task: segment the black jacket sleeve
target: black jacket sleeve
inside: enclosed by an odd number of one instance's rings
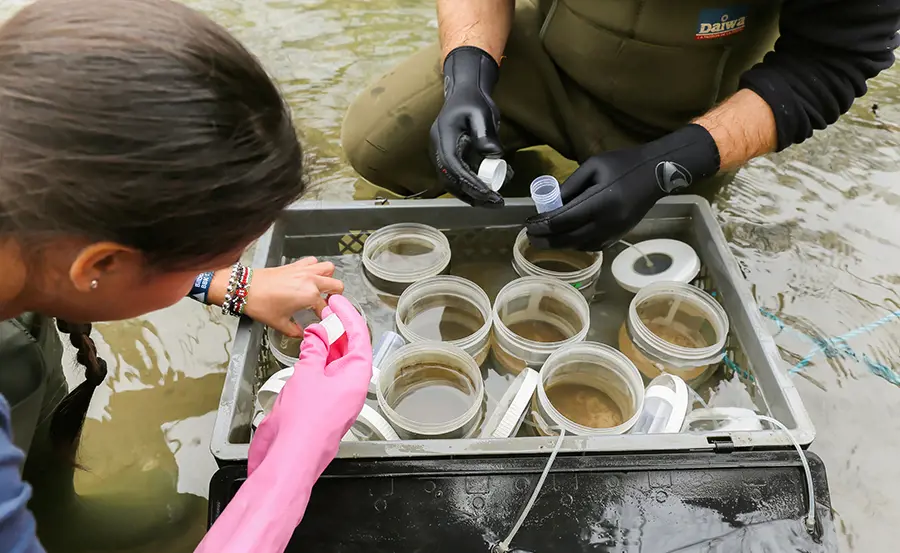
[[[899,44],[897,32],[900,27],[900,0],[785,0],[781,12],[780,35],[772,51],[759,63],[741,76],[740,87],[756,92],[769,104],[774,112],[778,137],[778,151],[808,139],[815,130],[823,129],[849,110],[855,99],[864,95],[867,90],[866,82],[894,63],[894,50]]]

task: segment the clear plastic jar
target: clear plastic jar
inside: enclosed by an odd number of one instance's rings
[[[408,287],[419,280],[445,273],[449,268],[451,253],[449,242],[444,234],[435,228],[426,225],[411,223],[403,223],[386,226],[372,233],[365,241],[362,256],[362,261],[365,275],[370,284],[378,291],[384,294],[399,296]]]
[[[604,344],[586,342],[567,346],[558,350],[548,358],[541,371],[541,383],[533,400],[534,410],[532,415],[538,435],[559,435],[559,427],[574,435],[612,435],[625,433],[633,426],[643,408],[644,388],[640,373],[631,361],[620,352]]]
[[[480,370],[473,358],[457,346],[440,342],[419,342],[404,346],[389,356],[379,374],[377,392],[377,399],[380,411],[397,432],[401,439],[454,439],[470,437],[476,432],[484,416],[485,404],[484,385]]]
[[[694,286],[678,282],[658,282],[642,288],[632,300],[627,318],[619,333],[619,349],[629,357],[647,380],[651,380],[664,372],[677,375],[693,388],[703,383],[712,373],[725,354],[725,344],[729,330],[729,321],[725,310],[712,296]]]
[[[267,330],[268,346],[271,357],[284,367],[292,367],[298,361],[302,339],[287,336],[270,326]],[[302,329],[322,321],[311,308],[294,313],[293,319]],[[344,297],[356,308],[368,325],[365,313],[357,301],[345,293]],[[369,328],[370,337],[371,339],[371,328]]]
[[[492,324],[490,300],[485,292],[471,281],[455,276],[436,276],[417,282],[405,290],[399,299],[396,311],[396,324],[399,334],[408,342],[439,341],[456,345],[473,357],[479,366],[484,363],[490,348],[490,332]]]
[[[593,297],[601,271],[603,260],[602,252],[584,252],[573,250],[538,249],[532,246],[527,235],[527,230],[523,229],[517,236],[513,249],[513,266],[518,276],[542,276],[558,279],[571,285],[577,289],[589,300]]]
[[[573,287],[558,280],[540,276],[529,276],[514,280],[502,289],[494,302],[493,315],[493,351],[495,359],[508,372],[518,374],[527,366],[538,370],[552,353],[565,345],[584,341],[590,326],[590,313],[589,306],[584,296]]]

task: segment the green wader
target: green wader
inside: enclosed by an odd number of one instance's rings
[[[549,146],[566,158],[581,163],[589,157],[605,151],[642,144],[679,128],[737,91],[739,77],[769,51],[777,35],[781,0],[585,0],[519,0],[493,97],[502,114],[500,136],[508,155],[533,146]],[[363,92],[350,107],[342,128],[342,145],[351,164],[365,179],[396,194],[432,196],[440,193],[428,151],[429,129],[443,104],[440,46],[435,44],[417,53]],[[531,178],[549,170],[544,166],[530,167],[517,156],[513,163],[517,173],[513,184],[504,188],[504,195],[525,195]],[[723,175],[704,185],[692,187],[691,192],[709,195],[732,175]]]
[[[74,467],[55,452],[51,444],[49,429],[52,413],[68,391],[62,364],[63,349],[53,319],[29,313],[15,319],[0,321],[0,392],[12,406],[13,443],[27,453],[23,477],[34,489],[29,506],[37,519],[39,536],[47,551],[74,552],[119,551],[151,543],[159,536],[172,531],[173,526],[190,523],[189,514],[197,511],[195,503],[203,500],[170,489],[172,484],[168,475],[160,475],[159,486],[149,490],[137,490],[133,493],[76,495],[74,483]]]

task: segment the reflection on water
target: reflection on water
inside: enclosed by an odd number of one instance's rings
[[[900,282],[900,259],[896,223],[900,206],[900,70],[895,69],[872,84],[870,93],[837,126],[804,145],[753,163],[717,201],[718,216],[759,303],[813,336],[834,336],[878,318],[900,306],[895,288]],[[130,322],[98,326],[101,353],[110,359],[110,380],[97,392],[85,433],[81,456],[91,472],[79,474],[78,489],[85,494],[109,490],[168,489],[161,499],[148,502],[146,519],[165,508],[182,513],[182,520],[145,547],[147,551],[191,551],[202,531],[206,513],[200,500],[213,468],[207,447],[234,322],[186,301],[171,309]],[[280,83],[293,108],[305,145],[315,158],[308,171],[320,198],[371,197],[373,190],[359,182],[340,154],[339,128],[346,107],[363,86],[411,52],[435,38],[434,0],[189,0],[194,5],[231,29],[263,62]],[[796,382],[819,433],[812,449],[825,459],[845,550],[885,551],[891,542],[893,521],[900,513],[896,484],[880,476],[892,474],[894,460],[900,456],[900,391],[854,363],[818,358]],[[900,359],[900,322],[854,340],[853,347],[890,366]],[[776,337],[785,359],[792,364],[808,353],[810,343],[784,332]],[[9,13],[25,0],[0,0],[0,14]]]

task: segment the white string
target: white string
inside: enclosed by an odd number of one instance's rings
[[[516,523],[508,536],[494,548],[494,553],[507,553],[510,551],[509,547],[516,534],[520,529],[526,518],[532,508],[545,481],[551,467],[561,447],[565,434],[565,429],[561,427],[559,437],[544,469],[529,500]]]
[[[808,461],[799,443],[784,424],[774,418],[763,415],[755,415],[759,419],[774,425],[785,432],[799,454],[806,478],[809,496],[809,504],[805,522],[808,531],[813,532],[816,526],[815,509],[815,495],[811,470],[809,466]]]

